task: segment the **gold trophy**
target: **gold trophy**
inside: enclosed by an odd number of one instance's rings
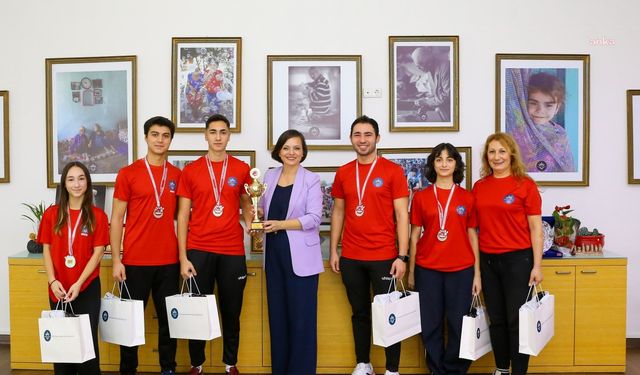
[[[251,184],[244,183],[245,190],[250,197],[251,198],[254,211],[254,218],[251,224],[251,231],[264,231],[264,226],[263,222],[259,219],[258,214],[258,203],[260,198],[264,193],[266,191],[267,185],[263,183],[258,180],[261,174],[259,168],[252,168],[250,171],[250,175],[253,180]]]

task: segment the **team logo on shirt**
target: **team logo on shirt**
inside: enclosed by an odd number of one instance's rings
[[[171,316],[173,319],[177,319],[179,314],[178,315],[178,310],[176,308],[172,308],[171,312]]]
[[[171,193],[175,193],[176,191],[177,184],[176,184],[175,180],[170,180],[169,183],[169,188]]]
[[[109,316],[108,312],[107,311],[103,311],[102,316],[102,320],[106,322],[108,320]]]
[[[83,236],[88,236],[89,232],[88,228],[86,225],[82,227],[81,234]]]
[[[547,168],[547,164],[546,162],[541,160],[536,163],[536,168],[540,171],[542,172],[546,170]]]
[[[229,186],[234,187],[238,184],[238,180],[234,177],[233,176],[228,178],[227,182]]]
[[[466,209],[464,205],[458,205],[456,209],[457,214],[461,216],[464,216],[466,212]]]
[[[45,330],[44,334],[43,335],[45,341],[49,342],[51,339],[51,332],[49,330]]]
[[[390,325],[394,325],[396,322],[396,316],[394,314],[390,314],[388,320]]]
[[[503,201],[507,204],[512,204],[515,200],[515,198],[513,194],[508,194],[504,196]]]
[[[373,183],[374,186],[378,188],[382,186],[383,186],[384,182],[382,178],[378,177],[374,179],[372,183]]]

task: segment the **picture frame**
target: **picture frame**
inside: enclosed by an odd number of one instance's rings
[[[91,172],[92,182],[109,186],[113,186],[118,172],[121,168],[130,164],[136,159],[137,130],[136,89],[136,56],[112,56],[108,57],[47,58],[45,62],[46,68],[46,123],[47,145],[47,187],[55,187],[59,182],[62,170],[67,163],[73,161],[83,162]]]
[[[10,183],[10,162],[9,139],[9,91],[0,91],[0,156],[3,160],[0,160],[0,183]]]
[[[337,171],[339,167],[337,166],[324,166],[322,167],[305,167],[310,171],[319,175],[320,179],[320,185],[323,196],[323,206],[320,224],[320,231],[330,231],[331,215],[334,200],[331,194],[332,185]]]
[[[627,90],[627,134],[628,164],[628,184],[640,184],[640,89],[635,89],[633,90]]]
[[[496,54],[496,131],[505,132],[513,136],[520,149],[527,173],[541,186],[589,186],[589,55],[543,54]]]
[[[218,38],[200,37],[173,37],[172,42],[172,94],[171,98],[172,108],[172,120],[176,125],[176,132],[201,132],[208,117],[216,113],[224,114],[230,122],[230,132],[235,133],[241,132],[242,38],[238,37],[222,37]]]
[[[403,169],[405,177],[407,177],[407,187],[410,193],[409,200],[409,208],[414,194],[415,193],[429,186],[429,183],[424,175],[424,167],[428,157],[434,147],[428,147],[426,148],[381,148],[377,150],[379,154],[387,159],[400,165]],[[455,147],[461,155],[465,164],[465,176],[460,185],[471,192],[472,184],[472,149],[468,146]]]
[[[459,131],[459,36],[389,36],[389,132],[410,132]]]
[[[207,153],[207,150],[168,150],[168,161],[181,170],[189,163],[196,160]],[[253,168],[256,164],[256,154],[255,150],[226,150],[227,153],[243,161]]]
[[[280,134],[289,129],[296,129],[305,136],[308,148],[312,150],[351,150],[350,135],[350,124],[362,114],[361,55],[326,55],[320,56],[304,55],[268,55],[267,60],[267,86],[268,117],[267,148],[272,150]]]

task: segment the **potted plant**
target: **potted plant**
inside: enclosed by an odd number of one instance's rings
[[[566,248],[572,251],[575,239],[580,222],[579,220],[567,215],[574,211],[570,209],[570,205],[566,206],[556,206],[553,213],[554,221],[554,242],[557,246]]]
[[[42,200],[39,204],[22,203],[28,210],[26,214],[21,215],[23,219],[32,222],[32,227],[34,232],[29,233],[29,240],[27,244],[27,250],[31,253],[42,253],[43,249],[42,245],[37,243],[36,239],[40,223],[45,210],[48,208]]]

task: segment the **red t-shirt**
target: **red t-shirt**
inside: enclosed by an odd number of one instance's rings
[[[54,205],[47,209],[42,216],[37,237],[39,244],[50,244],[50,252],[53,264],[55,278],[61,283],[66,291],[77,281],[84,270],[93,253],[94,247],[109,245],[109,238],[108,219],[106,215],[100,208],[92,207],[95,218],[95,228],[93,233],[89,233],[88,228],[80,223],[77,229],[73,244],[73,254],[77,264],[72,268],[66,268],[65,263],[65,258],[68,254],[68,230],[66,224],[62,226],[59,235],[55,233],[54,228],[57,218],[59,205]],[[84,291],[91,282],[99,276],[100,268],[99,265],[82,285],[80,290]],[[69,221],[72,231],[81,210],[71,209]],[[49,296],[52,301],[57,301],[57,299],[49,287]]]
[[[416,257],[416,264],[422,267],[439,271],[450,272],[458,271],[472,266],[476,260],[468,238],[468,228],[476,228],[476,223],[474,201],[472,194],[463,188],[458,186],[454,190],[446,217],[445,229],[449,232],[446,241],[440,241],[436,238],[440,228],[438,209],[433,189],[436,185],[432,185],[427,188],[415,194],[412,203],[410,221],[412,225],[421,226],[424,230],[417,244]],[[447,189],[438,189],[438,199],[444,211],[451,190]]]
[[[479,230],[478,234],[480,250],[486,253],[498,254],[532,247],[527,216],[541,215],[541,198],[536,184],[532,179],[525,177],[520,179],[510,176],[503,178],[496,178],[491,175],[476,182],[473,188],[473,193],[476,204],[476,212]]]
[[[244,162],[228,154],[228,165],[220,202],[224,207],[222,217],[215,217],[212,212],[215,205],[215,201],[212,184],[207,166],[208,158],[204,156],[189,164],[184,168],[178,190],[178,195],[191,200],[191,214],[187,239],[187,249],[194,249],[229,255],[244,255],[244,232],[240,222],[240,196],[246,194],[244,184],[252,182],[249,175],[250,167]],[[219,188],[223,162],[212,162],[213,170]]]
[[[178,250],[174,224],[177,201],[176,194],[181,173],[180,169],[167,162],[167,176],[164,190],[160,199],[161,205],[164,209],[163,215],[159,220],[152,215],[157,205],[153,187],[143,158],[139,159],[130,165],[121,169],[116,179],[114,194],[114,198],[127,202],[126,227],[124,232],[123,255],[122,261],[125,265],[150,266],[173,264],[178,262]],[[159,193],[164,167],[150,165],[150,166]]]
[[[362,203],[365,207],[364,214],[360,217],[356,216],[355,211],[358,204],[358,195],[356,185],[356,160],[344,165],[337,170],[332,189],[332,194],[334,198],[344,199],[345,205],[344,231],[342,241],[342,257],[358,260],[386,260],[394,258],[398,255],[396,244],[397,237],[393,201],[399,198],[408,197],[409,193],[402,167],[382,157],[378,157],[378,161],[367,183]],[[360,187],[364,189],[364,182],[372,164],[359,164]]]

